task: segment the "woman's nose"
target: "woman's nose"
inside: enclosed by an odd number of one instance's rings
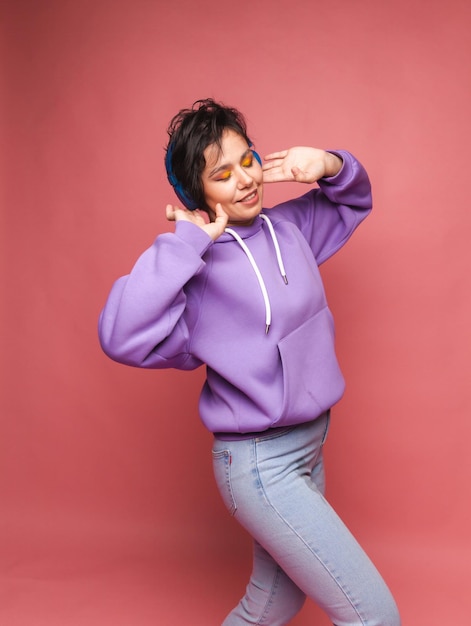
[[[243,188],[252,184],[252,178],[247,170],[241,167],[238,173],[238,187]]]

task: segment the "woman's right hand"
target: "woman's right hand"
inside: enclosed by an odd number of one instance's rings
[[[191,211],[185,208],[181,208],[170,204],[166,205],[166,214],[167,220],[176,222],[180,220],[188,221],[199,227],[207,233],[210,238],[214,241],[223,233],[228,221],[228,216],[225,212],[220,203],[217,203],[215,210],[215,216],[214,221],[208,222],[206,214],[198,210],[199,209]]]

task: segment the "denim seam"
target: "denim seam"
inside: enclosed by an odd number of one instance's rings
[[[326,422],[324,431],[321,442],[321,448],[323,447],[327,439],[328,434],[330,426],[330,418],[331,420],[330,414],[330,410],[326,411]]]
[[[267,494],[260,474],[257,459],[257,441],[253,440],[253,447],[255,462],[255,466],[259,483],[265,499],[268,505],[275,513],[278,517],[298,538],[308,549],[327,572],[331,578],[342,592],[359,618],[363,626],[367,626],[367,623],[365,622],[360,614],[358,609],[348,592],[342,585],[338,579],[319,555],[303,538],[292,526],[272,503]],[[320,494],[322,498],[324,497]]]
[[[272,605],[275,594],[279,584],[280,574],[280,568],[278,565],[276,569],[276,574],[271,588],[270,593],[261,616],[257,622],[258,625],[262,625],[265,619],[269,615],[269,611]]]
[[[232,487],[231,472],[231,453],[229,449],[224,449],[219,451],[212,451],[214,461],[218,460],[222,460],[224,464],[224,481],[226,489],[229,499],[230,506],[228,508],[230,516],[235,516],[237,509],[237,505]]]

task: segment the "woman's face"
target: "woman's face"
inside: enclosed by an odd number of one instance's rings
[[[214,219],[216,203],[220,203],[229,217],[228,223],[235,225],[250,225],[262,209],[263,181],[262,169],[244,138],[233,130],[229,129],[223,132],[221,140],[221,150],[214,144],[209,145],[204,152],[206,166],[202,174],[203,188],[210,218]]]

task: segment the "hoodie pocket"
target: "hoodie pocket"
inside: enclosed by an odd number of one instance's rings
[[[282,364],[283,378],[283,406],[278,425],[285,423],[301,423],[313,419],[339,401],[345,389],[345,384],[335,353],[335,334],[333,320],[330,310],[326,307],[319,312],[279,342],[278,347]]]

